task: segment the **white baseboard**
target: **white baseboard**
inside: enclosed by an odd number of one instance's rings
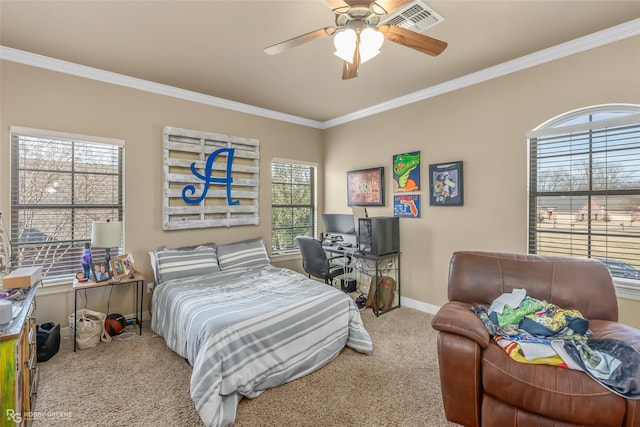
[[[437,313],[440,308],[441,307],[436,305],[425,303],[420,301],[405,297],[401,297],[401,306],[415,309],[424,312],[434,315]]]

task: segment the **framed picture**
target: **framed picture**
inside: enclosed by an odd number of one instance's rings
[[[125,273],[125,274],[129,275],[133,275],[136,271],[133,257],[131,254],[127,254],[123,256],[122,262],[124,267]]]
[[[420,190],[420,151],[414,151],[401,154],[397,154],[393,156],[393,192],[415,192]]]
[[[429,197],[431,206],[463,206],[463,161],[457,161],[455,162],[429,165],[429,184],[430,192]]]
[[[92,277],[93,281],[97,283],[110,280],[111,276],[108,268],[107,267],[106,261],[101,261],[103,262],[91,263],[91,269]]]
[[[402,194],[398,195],[394,195],[393,207],[394,209],[394,217],[407,218],[420,218],[420,200],[421,196],[418,194]]]
[[[119,278],[127,275],[128,274],[125,269],[124,259],[128,256],[125,254],[110,260],[111,270],[112,276],[115,278]]]
[[[368,169],[356,170],[347,172],[347,202],[348,206],[384,206],[385,202],[384,197],[384,167],[377,167]]]

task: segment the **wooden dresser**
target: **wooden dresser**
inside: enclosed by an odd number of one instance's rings
[[[39,282],[25,290],[25,298],[19,302],[21,307],[20,313],[6,326],[0,328],[0,369],[2,373],[0,380],[0,399],[2,411],[0,415],[0,426],[27,426],[31,425],[32,418],[31,414],[34,410],[38,380],[37,359],[37,334],[35,321],[36,291]]]

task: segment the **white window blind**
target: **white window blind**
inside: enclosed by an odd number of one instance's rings
[[[283,161],[274,161],[271,168],[272,176],[272,253],[284,252],[297,249],[294,237],[301,235],[316,237],[315,171],[315,167],[310,165],[291,163]]]
[[[529,135],[529,252],[535,254],[596,258],[605,263],[614,277],[636,282],[640,288],[640,107],[604,106],[575,112],[559,118]]]
[[[85,243],[91,242],[92,221],[105,220],[123,221],[123,147],[119,145],[68,138],[52,131],[48,137],[46,131],[20,129],[11,133],[11,208],[10,233],[15,267],[30,266],[42,266],[44,281],[69,278],[82,269],[82,256]],[[104,249],[92,249],[93,260],[104,259]]]

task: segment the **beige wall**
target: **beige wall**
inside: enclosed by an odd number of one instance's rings
[[[324,131],[267,119],[2,61],[0,77],[1,100],[0,107],[0,210],[5,213],[9,207],[9,127],[13,125],[124,139],[126,143],[125,250],[134,254],[145,275],[151,278],[147,251],[163,244],[174,246],[212,240],[221,243],[261,235],[269,242],[270,228],[270,160],[277,157],[319,162],[320,212],[351,212],[346,205],[345,171],[373,166],[386,166],[387,206],[368,209],[371,216],[392,215],[391,155],[419,149],[422,156],[422,218],[401,220],[402,295],[428,307],[445,303],[448,264],[452,251],[469,249],[526,252],[526,160],[526,132],[550,118],[576,108],[612,102],[640,103],[640,36],[616,43]],[[164,232],[161,227],[162,181],[162,130],[165,125],[258,138],[261,142],[260,226]],[[464,207],[429,207],[426,189],[428,163],[464,160]],[[72,292],[38,297],[38,321],[57,321],[66,326],[66,318],[73,310]],[[620,320],[640,328],[639,301],[620,300]],[[112,298],[112,309],[127,314],[133,312],[131,290],[115,289]],[[105,311],[108,290],[88,292],[89,306]],[[281,265],[299,267],[295,259]]]
[[[13,125],[104,137],[125,139],[125,250],[133,254],[139,267],[150,281],[152,276],[147,252],[161,245],[178,246],[210,241],[223,243],[262,235],[270,248],[271,202],[270,164],[273,157],[318,162],[318,193],[322,195],[322,134],[320,130],[245,114],[45,70],[2,60],[1,65],[0,172],[0,211],[9,212],[9,128]],[[260,139],[260,224],[256,226],[169,231],[162,231],[162,130],[166,125],[185,128]],[[66,316],[73,312],[72,292],[38,297],[38,322],[53,321],[66,324]],[[133,313],[132,291],[125,289],[115,289],[112,298],[111,312]],[[102,290],[87,291],[90,306],[105,312],[108,291]]]
[[[330,212],[349,212],[346,201],[345,174],[347,170],[379,166],[385,166],[387,201],[385,207],[368,209],[370,216],[392,215],[392,154],[419,150],[421,154],[422,215],[421,219],[401,219],[401,258],[402,295],[418,301],[439,306],[447,301],[448,262],[454,250],[512,251],[525,253],[527,249],[527,132],[551,118],[568,111],[597,104],[614,103],[640,103],[640,37],[635,37],[437,97],[327,130],[325,138],[325,209]],[[464,161],[464,207],[430,207],[428,200],[428,164],[459,160]],[[621,321],[640,327],[640,301],[621,300]]]

